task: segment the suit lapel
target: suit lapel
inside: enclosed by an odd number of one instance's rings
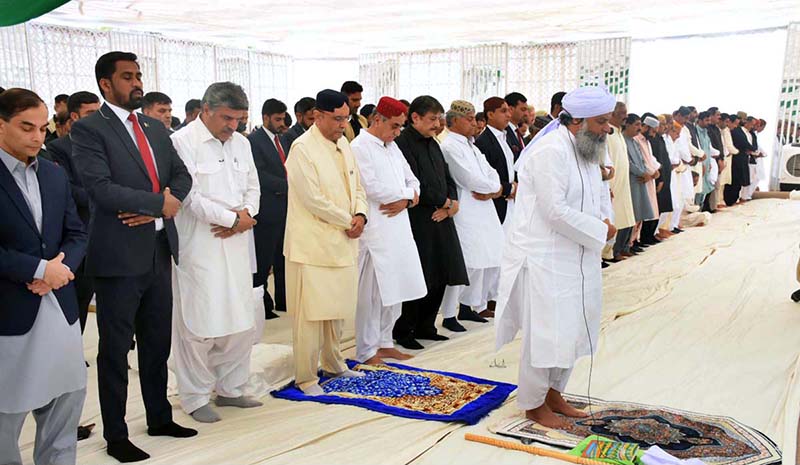
[[[119,119],[110,107],[105,104],[101,108],[101,113],[105,120],[114,131],[128,151],[131,156],[139,167],[143,174],[149,179],[149,175],[143,161],[140,153],[125,126]]]
[[[24,198],[22,193],[13,177],[4,164],[0,169],[0,184],[7,193],[19,211],[34,231],[38,234],[40,234],[28,205]]]
[[[44,171],[40,165],[37,174],[37,179],[39,183],[40,199],[41,200],[42,228],[41,234],[44,235],[45,231],[49,231],[48,216],[51,205],[51,188],[52,183],[50,179],[43,175]]]

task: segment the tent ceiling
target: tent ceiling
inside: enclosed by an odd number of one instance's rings
[[[793,21],[800,21],[800,0],[683,0],[638,2],[627,0],[572,0],[515,2],[492,0],[393,0],[350,2],[325,0],[141,0],[74,0],[38,19],[43,22],[80,27],[105,27],[155,32],[168,36],[263,49],[302,58],[344,57],[353,58],[363,53],[462,46],[502,42],[514,43],[575,40],[624,35],[640,38],[727,32],[783,26]]]

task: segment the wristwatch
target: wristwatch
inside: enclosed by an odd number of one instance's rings
[[[240,217],[237,213],[235,219],[235,220],[233,224],[230,228],[231,229],[235,229],[238,225],[240,221]]]

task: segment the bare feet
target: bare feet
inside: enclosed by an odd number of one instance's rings
[[[526,418],[546,427],[554,429],[564,429],[569,425],[565,420],[554,413],[546,403],[532,410],[527,410],[525,413]]]
[[[495,314],[494,310],[491,310],[487,308],[477,314],[483,318],[494,318]]]
[[[560,392],[550,388],[546,397],[545,403],[553,412],[574,418],[584,418],[589,416],[589,414],[573,407],[564,400]]]
[[[407,354],[400,351],[395,348],[382,348],[377,351],[376,357],[392,359],[397,360],[408,360],[414,357],[413,355]]]
[[[377,365],[384,364],[384,360],[378,355],[376,353],[376,355],[365,361],[364,364],[369,365]]]

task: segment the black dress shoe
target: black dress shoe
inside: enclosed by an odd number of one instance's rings
[[[93,423],[83,426],[78,425],[77,434],[77,440],[80,441],[89,438],[93,429],[96,426],[95,423]]]
[[[458,315],[458,319],[466,321],[471,321],[484,323],[489,321],[482,317],[468,306],[464,305],[460,305]]]
[[[156,427],[148,427],[148,436],[166,436],[178,438],[186,438],[195,436],[198,434],[197,430],[183,427],[173,422],[168,423],[168,424]]]
[[[443,321],[443,326],[444,328],[454,332],[463,332],[467,331],[466,328],[461,325],[455,317],[445,318]]]
[[[412,337],[406,337],[402,338],[396,339],[397,344],[407,349],[412,350],[420,350],[425,348],[417,340]]]
[[[443,341],[449,340],[449,337],[435,333],[415,333],[415,338],[424,340]]]
[[[601,261],[601,268],[604,269],[609,267],[611,265],[605,261]]]
[[[675,228],[671,231],[675,234],[678,234],[684,232],[683,230],[678,228]]]
[[[798,290],[793,293],[792,292],[791,299],[795,302],[800,302],[800,289],[798,289]]]
[[[279,315],[278,315],[272,311],[266,311],[265,314],[265,320],[269,320],[279,318]]]
[[[116,441],[107,441],[107,453],[121,463],[128,463],[142,461],[150,458],[150,455],[145,452],[134,445],[127,439]]]
[[[632,246],[630,250],[634,253],[639,253],[644,252],[644,248],[638,246],[634,246],[633,248]]]

